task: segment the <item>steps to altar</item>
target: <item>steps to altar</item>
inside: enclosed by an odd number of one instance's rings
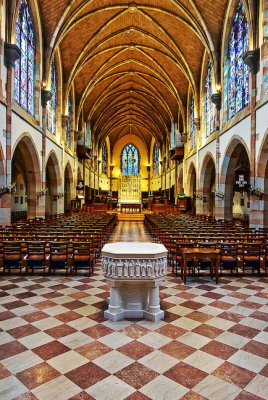
[[[130,213],[122,212],[124,213],[119,212],[118,211],[117,216],[118,221],[138,221],[143,222],[145,217],[144,213]]]

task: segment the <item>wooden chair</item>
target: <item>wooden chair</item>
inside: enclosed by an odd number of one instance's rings
[[[94,254],[92,254],[90,242],[74,242],[73,245],[72,262],[72,266],[73,270],[77,273],[78,269],[87,270],[88,272],[89,277],[92,272],[93,274],[94,264]]]
[[[261,267],[264,271],[265,275],[267,275],[268,263],[268,243],[266,242],[262,245],[261,258]]]
[[[22,271],[25,267],[22,262],[22,260],[26,253],[23,252],[25,244],[24,242],[23,246],[20,241],[4,241],[3,244],[3,273],[7,273],[6,272],[10,273],[12,269],[17,270],[19,270],[20,274],[22,274]]]
[[[240,265],[244,274],[247,269],[251,269],[253,275],[256,269],[259,274],[260,272],[261,260],[261,245],[258,243],[244,243],[243,246],[243,252]]]
[[[237,274],[238,272],[238,244],[236,243],[222,243],[221,245],[220,258],[220,271],[222,274],[223,270],[230,270],[232,274],[234,270]]]
[[[27,273],[30,268],[33,274],[35,269],[41,270],[44,274],[48,269],[49,268],[48,261],[48,253],[49,249],[47,244],[45,243],[47,242],[39,241],[32,241],[27,243],[27,254],[25,257],[27,271]]]
[[[56,270],[59,270],[64,269],[67,276],[67,273],[71,271],[70,245],[66,242],[59,242],[55,241],[49,243],[49,253],[47,257],[49,272],[53,270],[54,274]]]

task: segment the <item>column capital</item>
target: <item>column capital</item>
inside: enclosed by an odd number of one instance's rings
[[[45,107],[47,106],[47,102],[51,100],[52,96],[52,95],[51,91],[47,90],[42,88],[41,93],[41,101],[42,107],[46,108]]]
[[[194,118],[193,122],[194,122],[195,127],[196,125],[197,130],[200,130],[200,119],[201,118],[198,117]]]
[[[69,116],[67,115],[62,115],[62,126],[65,127],[66,127],[66,124],[67,126]]]
[[[249,50],[243,55],[243,59],[244,63],[248,66],[252,74],[255,75],[258,71],[259,67],[260,55],[260,49],[258,48],[254,50]]]
[[[12,44],[5,42],[4,45],[4,64],[8,70],[15,67],[15,63],[21,56],[21,51],[17,45],[16,44]]]

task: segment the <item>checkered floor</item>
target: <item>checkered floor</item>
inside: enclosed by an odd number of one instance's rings
[[[221,278],[220,284],[216,285],[208,279],[192,279],[187,286],[169,273],[161,290],[161,304],[165,311],[165,320],[156,323],[145,320],[111,322],[103,319],[108,289],[98,264],[95,274],[89,278],[82,275],[67,278],[60,275],[45,277],[37,276],[1,276],[0,284],[0,399],[42,399],[47,400],[86,399],[109,400],[178,400],[197,400],[268,399],[268,278],[260,277]]]

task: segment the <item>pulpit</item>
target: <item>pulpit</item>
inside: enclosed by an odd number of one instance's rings
[[[146,242],[119,242],[105,245],[102,250],[102,259],[103,273],[110,288],[110,296],[108,308],[103,314],[108,320],[117,321],[126,318],[145,318],[154,321],[158,321],[164,317],[164,311],[160,309],[159,287],[163,282],[167,269],[167,249],[161,244]]]

